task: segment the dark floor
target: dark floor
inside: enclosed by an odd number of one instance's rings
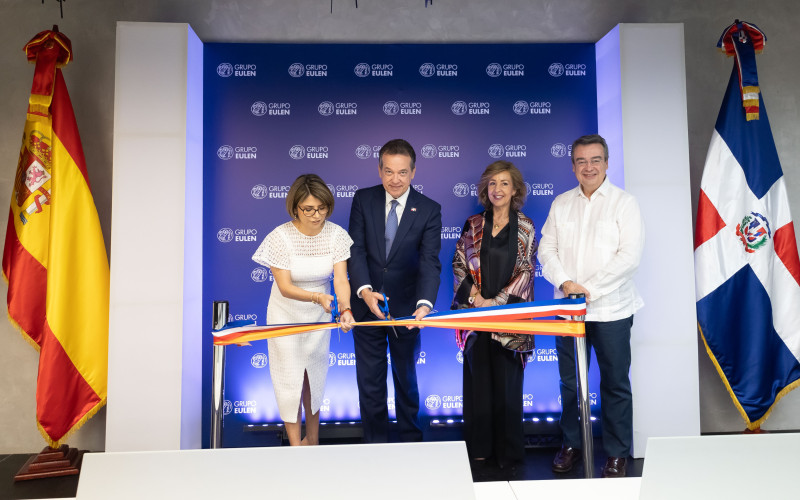
[[[13,499],[66,498],[75,498],[79,476],[73,476],[14,482],[14,476],[31,455],[20,454],[0,455],[0,500]],[[491,481],[509,481],[555,479],[575,479],[584,477],[584,469],[582,461],[570,472],[561,474],[551,472],[551,462],[558,448],[537,446],[527,448],[524,462],[514,467],[501,469],[492,462],[472,467],[474,482]],[[595,439],[595,475],[599,476],[605,462],[600,439]],[[629,476],[641,476],[644,459],[629,461],[627,472]]]

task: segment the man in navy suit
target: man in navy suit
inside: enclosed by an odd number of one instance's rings
[[[440,284],[441,206],[409,186],[415,174],[416,156],[413,147],[402,138],[386,142],[379,152],[379,175],[383,184],[359,190],[354,194],[349,223],[349,232],[353,242],[348,267],[353,293],[351,304],[356,321],[378,320],[386,318],[381,309],[385,293],[392,318],[412,315],[419,321],[432,310]],[[419,328],[357,327],[353,331],[360,409],[365,443],[388,442],[387,371],[387,343],[389,348],[395,393],[395,406],[400,436],[403,441],[421,441],[423,436],[418,417],[419,397],[416,373],[416,362],[421,346]]]

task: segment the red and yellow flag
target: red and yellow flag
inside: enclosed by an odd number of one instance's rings
[[[3,259],[3,274],[8,283],[8,317],[40,353],[36,398],[38,427],[49,444],[55,447],[105,405],[107,394],[109,267],[102,234],[88,179],[83,152],[71,103],[60,68],[72,60],[71,43],[67,37],[55,31],[45,31],[36,35],[24,48],[29,61],[35,62],[35,72],[12,196]]]

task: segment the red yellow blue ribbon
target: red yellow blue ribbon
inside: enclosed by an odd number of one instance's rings
[[[585,316],[585,299],[564,299],[558,300],[521,303],[482,308],[465,309],[432,314],[420,320],[407,317],[391,320],[356,322],[354,326],[388,326],[431,327],[450,329],[474,330],[535,335],[546,335],[583,337],[585,333],[583,321],[563,320],[533,320],[536,318],[560,316]],[[280,337],[320,330],[326,330],[340,328],[337,322],[261,326],[255,325],[235,326],[218,330],[213,332],[215,345],[228,345],[232,344],[245,345],[254,341]]]

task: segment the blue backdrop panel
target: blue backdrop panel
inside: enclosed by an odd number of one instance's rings
[[[443,205],[442,281],[435,309],[448,310],[453,295],[452,255],[466,217],[481,210],[475,187],[485,166],[499,158],[514,162],[523,173],[529,195],[523,211],[534,220],[538,235],[554,196],[577,185],[571,169],[569,145],[577,136],[597,132],[595,57],[593,44],[384,45],[206,44],[204,51],[204,300],[207,305],[204,320],[204,408],[210,408],[211,304],[213,300],[229,300],[232,319],[251,319],[263,325],[272,275],[250,259],[259,244],[273,228],[289,219],[284,200],[292,181],[302,173],[318,173],[337,196],[331,220],[347,229],[351,198],[356,189],[379,184],[377,150],[388,140],[402,136],[414,145],[418,156],[414,187]],[[225,446],[247,445],[242,429],[245,425],[280,421],[269,376],[266,341],[247,347],[229,347],[226,377]],[[462,360],[451,330],[423,329],[423,348],[418,363],[422,411],[429,416],[461,416]],[[352,336],[332,333],[329,373],[321,420],[359,420]],[[557,415],[560,411],[554,338],[541,337],[525,373],[524,400],[525,414]],[[535,298],[552,299],[552,289],[536,267]],[[208,416],[204,414],[204,445],[208,444]],[[393,416],[393,395],[390,382],[390,411]]]

